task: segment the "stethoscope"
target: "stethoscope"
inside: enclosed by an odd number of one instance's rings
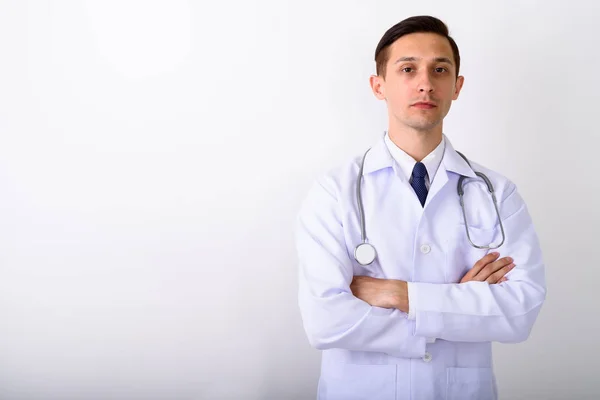
[[[355,260],[362,265],[370,265],[375,259],[377,255],[375,247],[369,243],[366,234],[366,230],[364,212],[362,201],[361,184],[363,173],[363,169],[366,156],[370,149],[368,149],[363,156],[358,175],[356,195],[357,199],[360,217],[361,237],[361,243],[356,246],[354,253]],[[493,200],[494,205],[502,234],[502,240],[497,246],[492,246],[492,242],[488,245],[477,245],[473,243],[470,236],[463,198],[464,193],[463,182],[466,176],[461,175],[457,184],[457,188],[468,240],[473,247],[480,249],[497,249],[505,242],[505,234],[498,207],[493,185],[484,173],[473,170],[475,174],[484,180]],[[471,169],[473,169],[468,159],[461,153],[456,151],[467,163]]]

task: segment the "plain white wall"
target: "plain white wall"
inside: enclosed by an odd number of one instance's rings
[[[375,46],[387,28],[411,14],[432,14],[445,20],[459,45],[466,82],[445,123],[445,133],[467,156],[507,175],[519,186],[537,225],[547,263],[548,299],[528,343],[495,346],[496,371],[503,399],[591,399],[600,397],[597,304],[598,258],[595,253],[600,221],[599,207],[597,112],[600,83],[597,23],[600,11],[593,1],[418,1],[229,1],[4,1],[0,3],[0,400],[191,399],[314,399],[320,354],[308,346],[299,318],[293,224],[299,206],[315,176],[369,147],[386,127],[385,105],[373,97],[368,86]]]

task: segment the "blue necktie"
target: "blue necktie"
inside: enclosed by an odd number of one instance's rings
[[[417,195],[422,206],[424,206],[427,196],[428,192],[425,181],[425,177],[427,176],[427,170],[424,164],[420,162],[415,164],[412,174],[412,180],[411,185]]]

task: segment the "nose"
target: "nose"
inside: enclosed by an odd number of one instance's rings
[[[418,91],[422,93],[426,92],[430,93],[434,91],[434,88],[432,80],[430,74],[427,72],[425,72],[420,75],[418,83]]]

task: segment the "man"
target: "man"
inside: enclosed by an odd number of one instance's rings
[[[456,153],[443,131],[443,120],[463,86],[464,77],[459,75],[460,59],[458,48],[443,22],[428,15],[408,18],[387,30],[375,51],[377,73],[369,79],[374,95],[387,103],[389,128],[385,136],[363,155],[317,179],[300,210],[296,232],[299,263],[299,305],[309,343],[323,351],[317,398],[330,400],[455,399],[497,399],[497,387],[493,369],[492,342],[513,343],[526,341],[546,297],[544,262],[533,224],[524,202],[512,181]],[[374,261],[359,262],[357,246],[366,241],[376,248]],[[476,172],[483,172],[495,189],[497,212],[486,183]],[[464,190],[464,214],[457,192],[458,186]]]

